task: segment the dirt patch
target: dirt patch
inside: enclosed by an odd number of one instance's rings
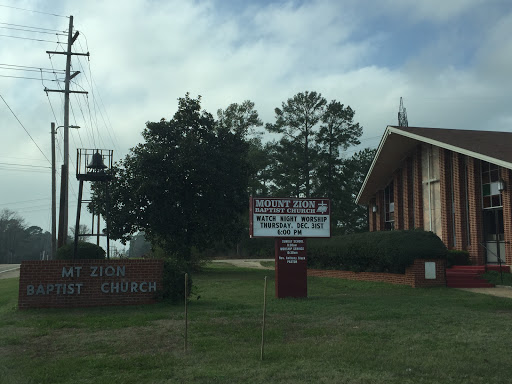
[[[162,353],[181,353],[183,346],[184,325],[183,321],[171,320],[159,320],[148,326],[117,329],[83,329],[69,328],[50,330],[42,335],[28,334],[16,343],[12,343],[9,347],[9,351],[0,351],[0,355],[7,353],[12,355],[29,352],[32,358],[43,358],[51,356],[75,355],[73,356],[108,355],[148,355]]]

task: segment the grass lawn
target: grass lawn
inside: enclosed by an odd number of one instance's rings
[[[55,309],[16,311],[18,279],[0,280],[0,383],[316,383],[502,383],[511,381],[512,300],[445,288],[424,289],[324,278],[309,278],[309,299],[274,299],[273,271],[242,269],[221,264],[209,267],[193,277],[200,299],[193,298],[189,305],[189,351],[184,353],[184,315],[182,307],[159,304],[151,306],[59,310]],[[265,360],[260,362],[260,351],[264,275],[269,275]]]

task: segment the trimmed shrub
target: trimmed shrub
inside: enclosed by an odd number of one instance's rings
[[[451,267],[455,265],[469,265],[471,264],[470,260],[470,256],[468,251],[456,250],[448,250],[447,253],[447,268]]]
[[[191,271],[198,266],[194,263],[188,262],[164,251],[161,247],[158,246],[153,248],[151,255],[153,258],[164,259],[162,285],[163,287],[161,291],[157,292],[156,298],[160,301],[165,301],[173,303],[177,303],[184,302],[185,288],[185,273],[188,273],[187,287],[187,297],[191,296],[192,285]]]
[[[191,274],[175,260],[171,259],[164,260],[163,277],[163,286],[162,291],[158,293],[157,299],[161,301],[166,301],[174,303],[184,302],[185,288],[185,273],[188,273],[187,287],[187,297],[191,296],[192,285],[193,287]]]
[[[99,246],[95,244],[82,241],[79,241],[77,247],[77,255],[75,255],[74,259],[105,259],[106,255],[105,250]],[[71,244],[67,244],[58,249],[56,255],[56,260],[69,260],[73,259],[74,245],[72,242]]]
[[[410,230],[406,231],[388,231],[368,232],[334,237],[330,239],[312,239],[308,241],[308,268],[343,270],[358,272],[370,272],[405,273],[405,269],[414,263],[414,259],[445,259],[447,250],[444,244],[435,233],[418,230]]]

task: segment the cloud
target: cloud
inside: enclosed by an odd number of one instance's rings
[[[215,115],[217,109],[248,99],[253,100],[264,122],[273,122],[275,108],[298,92],[307,90],[320,92],[329,100],[335,99],[356,109],[356,118],[364,127],[364,137],[380,136],[387,124],[396,124],[399,100],[403,96],[411,125],[457,128],[507,130],[512,119],[508,101],[511,95],[509,70],[512,58],[510,37],[512,25],[510,6],[501,2],[463,1],[429,1],[383,0],[230,2],[218,0],[196,2],[135,0],[127,2],[93,0],[79,3],[59,1],[49,3],[37,1],[8,3],[21,8],[39,9],[63,15],[74,14],[75,27],[82,33],[73,49],[78,52],[90,51],[90,59],[73,57],[74,70],[80,71],[73,89],[87,89],[89,96],[72,96],[74,115],[70,120],[82,127],[79,132],[72,132],[71,154],[75,147],[103,146],[116,148],[115,156],[118,160],[140,141],[145,122],[173,117],[178,99],[188,91],[194,96],[203,95],[203,108]],[[49,157],[49,123],[55,119],[50,107],[49,99],[62,125],[62,100],[59,94],[44,95],[42,82],[0,78],[0,91]],[[64,69],[64,57],[47,58],[46,50],[62,49],[63,45],[4,39],[0,45],[0,58],[6,63]],[[0,144],[0,153],[4,156],[42,159],[41,155],[10,113],[0,105],[0,123],[10,133]],[[68,19],[2,8],[2,22],[65,30]],[[14,186],[0,191],[2,201],[29,200],[22,196],[38,189],[49,195],[49,188],[42,179],[35,184],[30,176],[10,174],[5,177],[6,184]],[[362,144],[377,145],[378,139]],[[45,82],[46,87],[56,87],[55,83]]]

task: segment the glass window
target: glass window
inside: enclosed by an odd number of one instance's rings
[[[483,208],[493,208],[502,206],[502,198],[501,193],[499,190],[499,166],[483,161],[481,163],[482,194],[483,198]]]
[[[394,190],[393,181],[384,189],[384,197],[385,219],[385,230],[394,230]]]

